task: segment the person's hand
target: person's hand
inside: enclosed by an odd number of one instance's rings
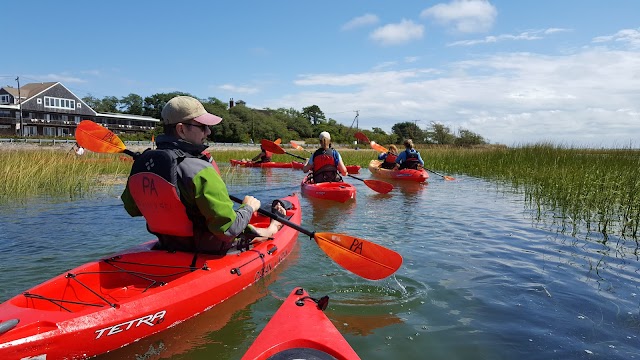
[[[259,200],[252,196],[246,195],[248,196],[245,196],[242,203],[243,205],[250,206],[253,210],[255,212],[260,208],[261,204],[261,202]]]

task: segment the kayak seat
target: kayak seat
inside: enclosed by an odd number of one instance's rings
[[[311,348],[301,348],[293,348],[284,350],[270,356],[267,360],[290,360],[294,359],[317,360],[335,360],[336,358],[330,354],[326,352],[317,349]]]

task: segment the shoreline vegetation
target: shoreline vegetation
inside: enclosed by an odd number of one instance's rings
[[[464,175],[486,179],[523,194],[527,206],[534,212],[538,221],[549,219],[561,223],[562,229],[570,228],[571,235],[576,235],[579,228],[586,227],[587,231],[601,233],[604,242],[612,235],[638,240],[640,217],[640,149],[627,149],[595,150],[565,147],[542,143],[514,148],[498,147],[463,148],[443,147],[419,148],[428,168],[449,175]],[[83,156],[76,156],[71,150],[71,144],[45,146],[18,144],[1,144],[0,149],[0,167],[2,178],[0,184],[0,203],[25,201],[36,197],[61,197],[72,199],[86,196],[97,188],[125,182],[131,166],[131,159],[123,154],[98,154],[87,151]],[[218,164],[228,164],[230,159],[252,158],[259,146],[227,147],[215,145],[210,150]],[[359,165],[364,168],[378,155],[374,150],[339,148],[345,163]],[[286,155],[274,155],[274,161],[287,162],[299,159]],[[233,168],[223,168],[223,176],[227,179],[233,176]],[[290,153],[305,157],[310,155],[302,151],[287,149]],[[149,146],[131,146],[131,151],[142,151]],[[430,181],[440,180],[436,175]]]

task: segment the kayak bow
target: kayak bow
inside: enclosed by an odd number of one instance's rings
[[[329,298],[325,296],[317,300],[310,297],[308,293],[302,288],[295,288],[269,321],[242,358],[242,360],[289,359],[324,359],[355,360],[360,358],[338,330],[323,312],[327,307]]]

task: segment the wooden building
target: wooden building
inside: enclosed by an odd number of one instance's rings
[[[22,135],[26,137],[33,136],[60,137],[71,137],[75,135],[75,127],[83,120],[91,120],[104,126],[118,134],[126,133],[145,132],[153,129],[160,120],[151,117],[126,114],[104,113],[97,113],[78,97],[59,82],[45,82],[43,83],[30,83],[17,88],[7,86],[0,88],[0,136]]]

